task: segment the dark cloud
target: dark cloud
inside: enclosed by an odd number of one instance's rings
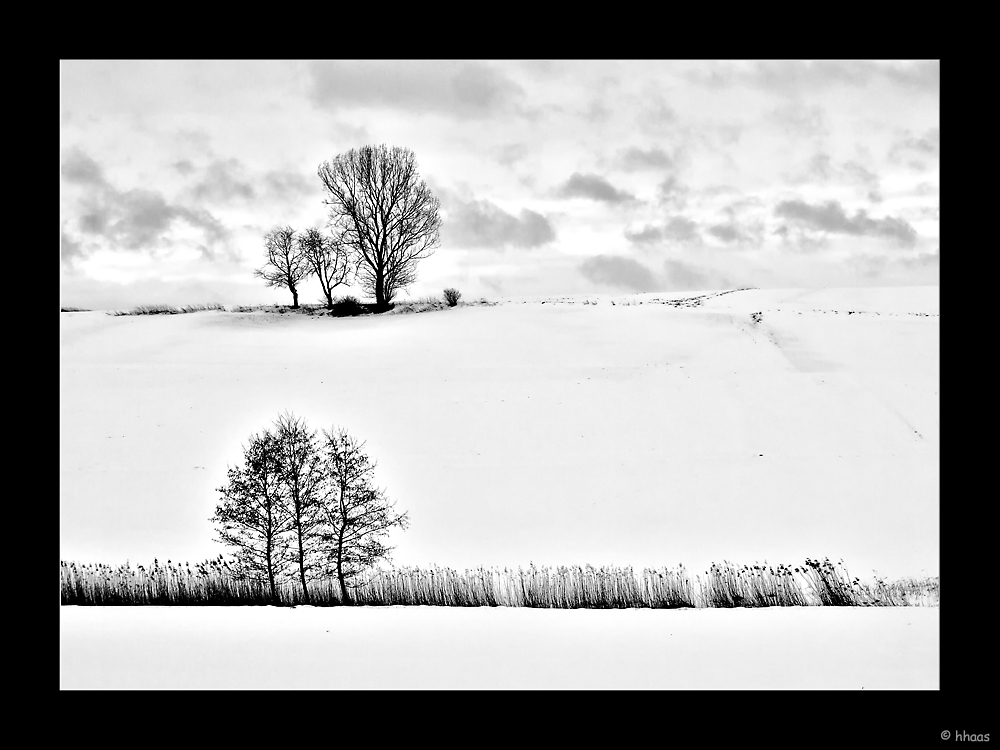
[[[172,165],[177,172],[184,176],[187,176],[191,174],[195,171],[195,166],[190,160],[184,159],[176,162]]]
[[[706,231],[710,234],[726,242],[733,242],[739,239],[740,235],[736,227],[731,224],[717,224],[709,227]]]
[[[663,239],[663,229],[653,226],[647,226],[643,229],[638,231],[632,231],[627,228],[624,232],[625,237],[631,242],[637,244],[652,244],[657,243]]]
[[[683,209],[687,203],[688,188],[682,185],[673,174],[662,181],[657,188],[657,200],[659,205],[670,208],[679,209]]]
[[[666,224],[663,231],[665,237],[683,242],[690,242],[700,240],[696,222],[683,217],[673,217]]]
[[[940,129],[934,126],[921,136],[915,136],[911,133],[907,133],[895,142],[891,148],[889,154],[890,161],[897,164],[908,160],[909,166],[919,169],[927,168],[924,159],[939,159],[940,143]]]
[[[912,226],[904,220],[892,217],[877,219],[870,218],[864,210],[858,210],[853,217],[849,217],[837,201],[829,201],[822,204],[812,205],[799,200],[781,202],[775,209],[775,215],[789,220],[810,229],[837,234],[879,236],[894,239],[901,245],[911,246],[915,244],[917,235]]]
[[[450,243],[470,248],[502,248],[507,247],[534,248],[555,240],[556,234],[551,224],[545,216],[529,209],[522,209],[518,216],[508,213],[491,202],[484,200],[463,201],[450,198],[442,232]]]
[[[85,213],[80,216],[79,223],[80,230],[89,234],[101,234],[106,230],[110,216],[110,212],[107,207],[94,205]]]
[[[310,63],[311,81],[310,96],[316,105],[334,109],[353,106],[380,106],[421,113],[438,112],[472,118],[485,117],[515,108],[523,97],[522,89],[489,64],[478,62],[417,60],[380,61],[375,60],[356,61],[317,61]]]
[[[669,259],[664,262],[664,270],[667,281],[667,288],[672,291],[685,291],[719,289],[731,288],[733,284],[725,277],[709,269],[701,269],[680,261]]]
[[[222,203],[229,202],[234,199],[241,199],[246,200],[253,199],[256,195],[254,187],[245,177],[245,169],[238,159],[231,158],[224,160],[217,160],[211,163],[205,170],[205,174],[195,185],[192,189],[193,195],[200,200],[209,200]]]
[[[574,173],[559,189],[557,194],[563,198],[582,197],[608,203],[617,204],[631,202],[635,200],[634,196],[626,192],[618,190],[605,179],[599,175]]]
[[[155,249],[165,242],[177,221],[185,223],[203,233],[205,243],[197,246],[206,257],[214,258],[215,249],[227,244],[229,233],[219,220],[203,207],[192,207],[170,202],[158,191],[146,189],[119,190],[105,178],[99,165],[81,150],[75,149],[67,153],[63,166],[63,174],[66,180],[76,185],[76,229],[96,239],[103,239],[109,247],[142,252]],[[238,161],[217,162],[208,169],[206,178],[199,183],[192,192],[199,197],[245,194],[247,184],[241,185],[231,173],[238,169]],[[81,243],[64,233],[64,248],[68,248],[69,258],[77,257],[82,250]],[[173,168],[183,172],[195,169],[189,161],[175,163]],[[229,256],[232,251],[227,247],[221,247]]]
[[[103,186],[107,184],[101,166],[84,152],[77,147],[68,151],[63,162],[62,173],[66,180],[70,183],[97,186]]]
[[[741,246],[758,246],[763,243],[764,229],[763,222],[753,220],[745,221],[739,221],[732,212],[731,219],[728,223],[720,223],[710,226],[706,231],[713,236],[730,245],[737,243]]]
[[[67,266],[70,266],[85,256],[81,242],[72,238],[63,230],[61,233],[60,255],[61,263]]]
[[[617,289],[624,289],[637,292],[657,291],[659,283],[653,273],[645,266],[632,259],[622,256],[598,255],[582,262],[578,268],[581,274],[593,283]]]
[[[619,155],[618,161],[623,169],[630,172],[646,169],[671,169],[674,165],[674,160],[663,150],[656,147],[644,150],[636,147],[630,147]]]
[[[666,241],[690,243],[700,240],[696,222],[680,216],[672,218],[662,226],[647,225],[644,229],[638,231],[624,230],[625,237],[631,242],[638,245],[653,245]]]

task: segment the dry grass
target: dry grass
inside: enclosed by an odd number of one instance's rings
[[[224,310],[225,308],[220,304],[209,304],[205,305],[186,305],[179,307],[167,305],[141,305],[125,311],[118,310],[110,311],[107,314],[114,316],[151,315],[167,314],[169,315],[190,313],[207,310]]]
[[[938,606],[940,599],[939,578],[886,581],[877,577],[870,583],[851,578],[842,564],[809,560],[801,566],[713,564],[703,576],[690,577],[685,569],[644,569],[637,575],[631,567],[543,566],[503,570],[479,568],[462,572],[444,567],[375,570],[360,578],[351,592],[358,605],[494,606],[549,608],[641,608],[815,606]],[[302,602],[300,587],[291,581],[280,584],[277,603],[269,600],[267,583],[241,574],[221,557],[194,565],[154,561],[152,568],[61,563],[61,603],[68,605],[294,605]],[[310,604],[333,607],[342,603],[336,580],[310,583]]]

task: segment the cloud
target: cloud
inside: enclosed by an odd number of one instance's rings
[[[644,132],[652,134],[663,132],[666,126],[670,125],[677,121],[677,114],[666,102],[657,97],[655,101],[645,106],[639,114],[637,120],[639,126]]]
[[[735,86],[751,86],[786,95],[795,95],[839,86],[862,87],[881,82],[909,87],[928,93],[938,93],[940,89],[940,61],[837,61],[833,60],[803,61],[783,60],[779,61],[759,61],[748,64],[723,62],[699,67],[685,73],[684,77],[693,83],[711,88],[725,88]]]
[[[169,203],[160,192],[143,189],[138,189],[121,192],[111,189],[90,204],[82,203],[84,213],[80,216],[79,227],[84,233],[101,237],[114,246],[136,251],[149,250],[161,244],[168,236],[176,221],[180,220],[203,232],[206,241],[212,244],[223,242],[228,239],[229,233],[213,215],[202,207],[194,209]],[[206,247],[202,252],[211,258],[211,251]]]
[[[497,161],[502,165],[508,167],[525,158],[528,154],[530,150],[526,144],[517,143],[508,144],[499,148],[495,151]]]
[[[379,106],[419,113],[442,113],[468,118],[481,118],[515,109],[523,97],[523,90],[491,65],[479,62],[415,60],[382,61],[376,60],[356,61],[313,61],[309,66],[311,77],[310,97],[317,106],[333,109],[356,106]]]
[[[84,257],[83,247],[81,242],[75,240],[62,229],[61,234],[60,257],[61,263],[67,266],[71,266]]]
[[[789,220],[809,229],[836,234],[879,236],[894,239],[901,245],[912,246],[916,243],[916,232],[910,224],[901,219],[890,217],[879,219],[871,219],[864,210],[858,210],[852,218],[848,216],[841,205],[835,201],[829,201],[823,204],[812,205],[799,200],[782,201],[775,209],[775,215]]]
[[[638,245],[652,245],[667,241],[690,243],[700,240],[696,222],[684,217],[675,216],[661,226],[648,225],[640,231],[625,230],[624,235],[631,242]]]
[[[807,173],[810,178],[817,181],[828,181],[832,176],[831,158],[828,154],[822,153],[818,153],[811,158]]]
[[[664,236],[668,238],[683,242],[690,242],[699,240],[700,238],[697,228],[697,224],[692,220],[682,217],[673,217],[667,223],[664,228]]]
[[[718,289],[724,289],[734,286],[727,278],[709,269],[701,269],[677,260],[668,259],[663,263],[667,281],[667,288],[672,291],[684,291]]]
[[[657,188],[657,203],[662,206],[674,208],[680,210],[684,209],[687,203],[688,188],[680,184],[676,177],[672,175],[662,181]]]
[[[854,161],[850,161],[843,164],[844,171],[848,178],[852,181],[868,189],[867,195],[870,201],[878,203],[882,201],[882,197],[879,177],[859,163]]]
[[[556,239],[555,230],[545,216],[529,209],[522,209],[517,217],[486,200],[464,201],[449,197],[449,204],[444,223],[443,232],[450,243],[470,248],[501,248],[508,247],[531,248],[538,247]]]
[[[663,239],[663,229],[653,226],[647,226],[639,231],[632,231],[627,228],[624,232],[625,237],[631,242],[635,244],[651,244],[656,243]]]
[[[194,197],[200,200],[209,200],[224,203],[237,199],[250,200],[257,196],[253,186],[244,176],[245,170],[242,164],[234,158],[224,160],[217,160],[213,162],[206,168],[204,176],[192,189]]]
[[[899,258],[898,262],[902,265],[908,268],[914,269],[934,267],[940,265],[940,258],[939,247],[932,252],[928,253],[921,253],[911,258]]]
[[[794,102],[774,110],[770,114],[770,119],[777,124],[789,135],[797,137],[812,137],[826,134],[825,116],[821,108],[817,106],[807,106],[799,102]]]
[[[889,161],[899,164],[909,158],[909,166],[919,169],[925,168],[925,164],[921,159],[938,159],[940,154],[940,128],[932,127],[923,135],[918,138],[908,131],[892,145],[889,154]]]
[[[66,180],[75,184],[98,186],[103,186],[107,184],[100,165],[79,148],[73,148],[66,154],[61,171]]]
[[[617,189],[604,178],[598,175],[574,173],[559,189],[556,193],[561,197],[566,198],[581,197],[613,204],[632,202],[636,200],[632,194]]]
[[[184,176],[187,176],[191,174],[195,171],[195,166],[189,159],[182,159],[173,164],[174,169]]]
[[[651,271],[645,266],[632,259],[623,256],[607,255],[600,255],[586,259],[578,267],[579,272],[593,283],[603,286],[639,292],[655,291],[659,286],[659,282]]]
[[[317,179],[309,179],[304,175],[298,172],[285,170],[281,171],[270,171],[264,175],[263,183],[275,198],[296,198],[314,193],[318,194],[321,190],[321,182]]]
[[[740,235],[736,227],[731,224],[717,224],[710,226],[707,230],[708,233],[726,242],[733,242],[739,239]]]
[[[176,220],[182,219],[194,227],[202,229],[211,241],[225,239],[226,233],[219,222],[204,209],[191,209],[171,204],[158,192],[142,189],[135,189],[118,194],[112,210],[119,216],[105,234],[122,243],[128,249],[139,250],[154,246],[163,238]]]
[[[671,169],[674,165],[674,160],[663,150],[655,147],[645,150],[635,147],[630,147],[619,154],[618,162],[624,170],[630,172],[648,169]]]

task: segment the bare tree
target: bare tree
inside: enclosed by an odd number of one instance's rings
[[[299,308],[298,293],[298,285],[305,278],[311,274],[313,270],[295,237],[295,230],[289,226],[275,227],[264,236],[265,252],[268,261],[263,268],[254,270],[254,275],[265,280],[267,286],[287,288],[293,295],[293,308]]]
[[[317,557],[320,551],[322,526],[325,520],[322,503],[325,479],[317,446],[315,433],[309,430],[301,418],[285,413],[275,422],[275,434],[281,471],[281,478],[287,497],[287,506],[290,519],[290,530],[292,554],[302,588],[304,601],[307,605],[310,600],[307,581],[321,564]]]
[[[339,231],[342,242],[351,250],[363,289],[374,297],[380,309],[389,305],[398,290],[404,289],[416,280],[416,263],[430,256],[433,248],[439,245],[440,203],[417,173],[415,157],[410,149],[383,146],[353,149],[319,165],[318,174],[328,192],[330,223]]]
[[[231,467],[228,471],[228,485],[217,489],[223,496],[211,520],[219,525],[218,533],[219,541],[237,549],[235,555],[240,575],[267,583],[272,601],[277,602],[276,582],[290,566],[292,559],[286,536],[291,529],[291,519],[287,508],[277,441],[273,433],[265,430],[262,434],[253,434],[244,450],[244,463],[242,467]]]
[[[397,513],[393,502],[372,483],[375,464],[370,461],[362,450],[364,444],[357,441],[344,430],[336,428],[329,432],[323,431],[325,471],[329,484],[323,507],[329,530],[323,535],[329,562],[339,582],[342,600],[346,604],[353,603],[348,588],[350,579],[383,559],[388,559],[391,548],[384,545],[383,540],[392,527],[407,528],[409,523],[407,513]]]
[[[298,238],[299,248],[319,280],[329,310],[333,308],[332,290],[345,282],[351,269],[351,265],[347,248],[333,237],[324,236],[317,228],[308,228]]]

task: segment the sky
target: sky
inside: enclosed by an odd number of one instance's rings
[[[466,299],[540,295],[771,288],[938,285],[939,281],[940,62],[936,61],[866,61],[450,60],[386,61],[66,60],[61,62],[60,189],[61,306],[115,310],[145,304],[251,304],[292,301],[288,290],[269,288],[252,273],[264,264],[264,235],[277,225],[327,230],[328,209],[318,167],[351,149],[382,144],[412,149],[420,175],[441,203],[440,245],[418,265],[417,281],[399,297],[437,295],[446,287],[457,287]],[[306,280],[299,301],[321,302],[319,281]],[[334,291],[365,296],[357,284]]]

